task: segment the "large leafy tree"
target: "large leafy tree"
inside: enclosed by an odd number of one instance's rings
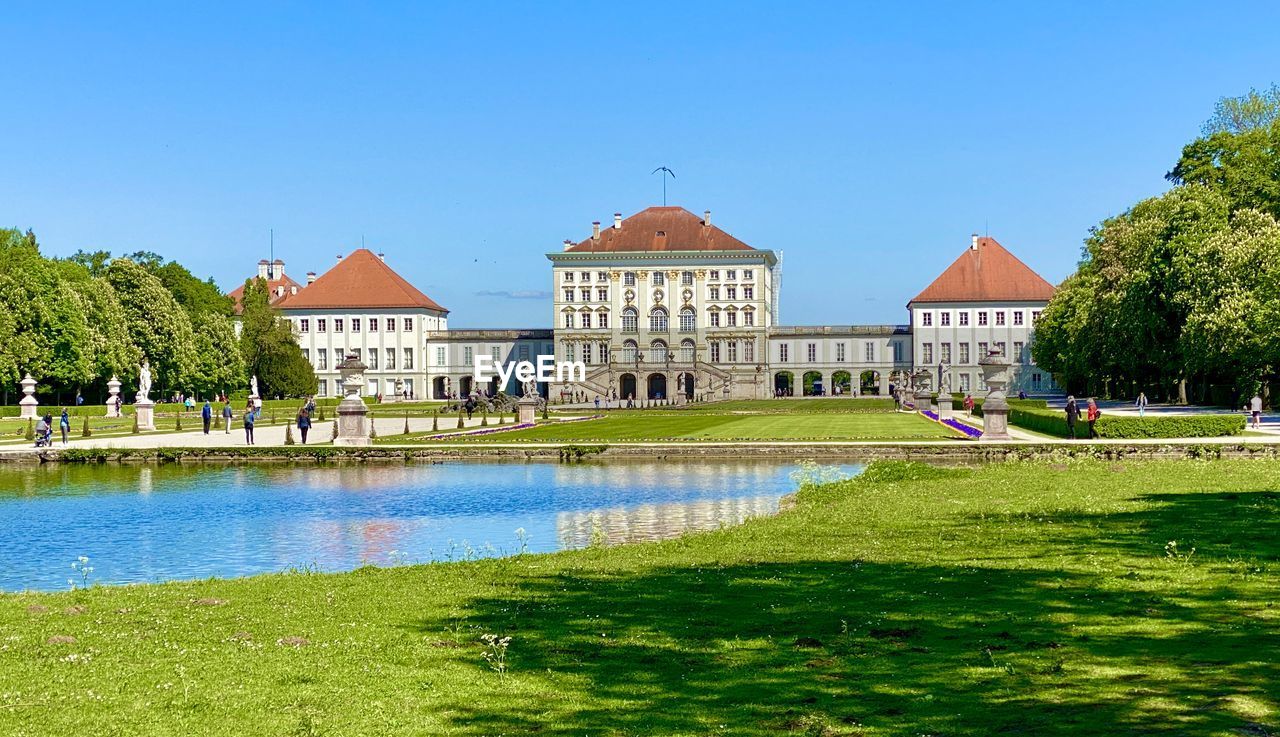
[[[155,385],[162,392],[190,389],[195,367],[195,343],[190,317],[159,279],[142,266],[127,258],[115,258],[106,269],[106,278],[116,293],[123,308],[126,324],[132,341],[151,364]],[[129,371],[130,386],[136,386],[136,371]]]
[[[127,377],[140,362],[141,352],[133,342],[128,328],[125,310],[111,284],[104,278],[94,278],[89,267],[76,260],[60,260],[55,263],[63,278],[70,287],[86,320],[93,364],[92,368],[93,384],[101,390],[112,376]]]
[[[191,383],[196,390],[204,395],[233,390],[243,385],[245,381],[244,363],[232,320],[226,316],[212,312],[203,312],[194,317],[193,326],[195,341],[195,360]]]
[[[241,332],[240,345],[246,373],[259,379],[259,391],[264,396],[300,396],[313,394],[316,389],[316,380],[313,369],[298,347],[290,322],[282,317],[271,304],[266,285],[262,280],[255,278],[246,281],[242,297]]]

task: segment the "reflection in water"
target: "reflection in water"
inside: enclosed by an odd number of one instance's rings
[[[670,539],[687,532],[713,530],[739,524],[751,518],[777,513],[780,499],[774,495],[731,499],[707,499],[684,503],[648,504],[633,508],[619,507],[557,514],[557,536],[562,548],[576,549],[593,544],[615,544]]]
[[[0,468],[0,590],[66,588],[66,567],[81,554],[94,560],[94,582],[107,584],[246,575],[291,569],[348,570],[364,564],[384,565],[513,553],[522,547],[515,530],[524,528],[529,552],[546,552],[598,542],[616,543],[670,537],[685,531],[712,529],[776,511],[779,497],[791,490],[794,464],[773,461],[614,462],[601,464],[485,463],[327,466],[206,466],[174,464],[155,467],[101,465]]]

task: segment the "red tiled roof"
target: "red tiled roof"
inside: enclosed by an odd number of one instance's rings
[[[922,302],[987,302],[1010,301],[1047,301],[1052,298],[1055,288],[991,237],[979,237],[975,247],[969,248],[938,277],[909,303]]]
[[[737,251],[754,249],[715,226],[704,224],[703,219],[683,208],[673,207],[650,207],[623,220],[620,228],[602,227],[599,238],[590,237],[565,250],[571,253],[611,252],[687,251]]]
[[[270,303],[274,305],[282,301],[289,296],[294,288],[301,292],[303,286],[283,273],[279,279],[265,280],[270,293]],[[239,314],[242,310],[241,300],[245,286],[241,284],[227,294],[233,301],[235,314]],[[283,293],[278,294],[278,288],[283,288]],[[262,277],[253,277],[257,280]]]
[[[281,301],[278,306],[285,310],[344,308],[423,308],[447,312],[447,310],[421,292],[393,270],[379,257],[367,249],[361,248],[356,250],[299,292]]]

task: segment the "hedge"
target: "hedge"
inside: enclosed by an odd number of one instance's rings
[[[1118,439],[1213,437],[1239,435],[1245,430],[1245,417],[1239,414],[1223,415],[1155,417],[1144,418],[1111,416],[1104,414],[1096,421],[1095,428],[1099,437]],[[1070,437],[1064,411],[1028,407],[1019,401],[1018,406],[1011,406],[1009,417],[1010,424],[1026,429],[1062,438]],[[1081,418],[1076,427],[1077,437],[1083,438],[1088,436],[1088,423]]]
[[[1048,404],[1046,399],[1030,399],[1022,400],[1014,398],[1007,401],[1011,409],[1016,408],[1047,409]],[[957,412],[963,409],[964,393],[953,393],[953,407]],[[985,397],[974,397],[974,403],[973,416],[978,417],[982,417],[982,405]]]

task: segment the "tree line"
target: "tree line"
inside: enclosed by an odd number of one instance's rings
[[[1258,390],[1266,393],[1280,366],[1280,86],[1220,100],[1201,136],[1186,145],[1166,177],[1174,186],[1163,194],[1142,201],[1090,229],[1077,270],[1062,283],[1037,322],[1032,352],[1037,363],[1070,391],[1098,396],[1133,397],[1141,390],[1153,399],[1235,405]]]
[[[257,375],[263,396],[299,396],[315,392],[315,376],[292,336],[290,324],[271,306],[266,284],[255,278],[246,282],[240,318],[243,328],[237,338],[235,306],[211,279],[200,280],[181,264],[144,251],[116,257],[105,251],[79,252],[68,258],[44,257],[33,232],[0,228],[0,376],[6,405],[20,397],[19,381],[28,373],[38,381],[37,394],[69,405],[79,393],[88,401],[105,402],[108,381],[115,375],[121,382],[121,396],[129,403],[137,389],[138,366],[145,355],[153,373],[153,399],[165,399],[176,393],[200,397],[246,389],[249,375]]]

